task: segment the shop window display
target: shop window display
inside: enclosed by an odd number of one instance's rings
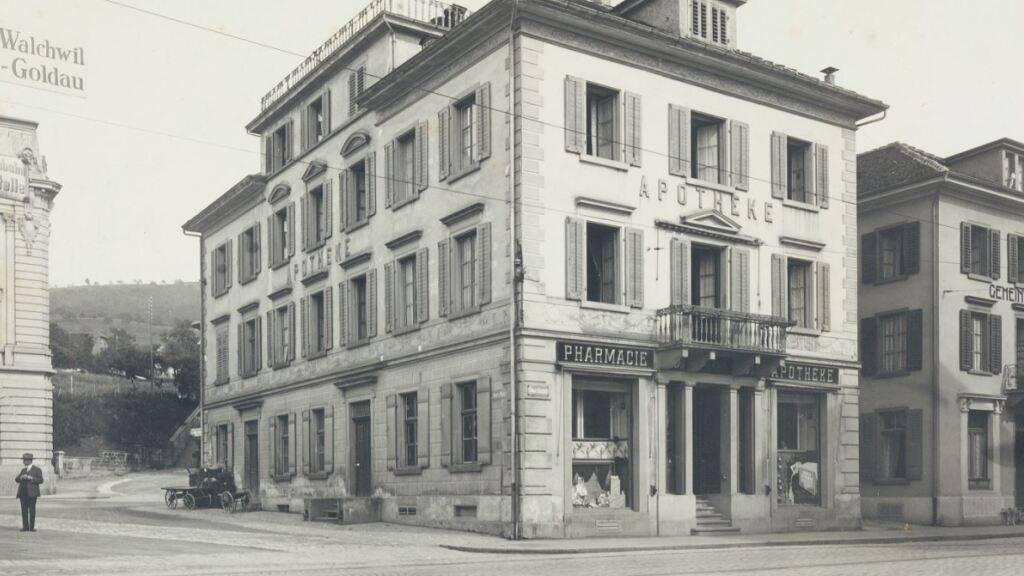
[[[597,384],[574,384],[572,395],[572,481],[571,490],[573,506],[579,508],[600,508],[621,509],[632,507],[631,467],[632,463],[631,451],[632,405],[630,392],[627,385]]]
[[[779,504],[802,504],[819,505],[821,498],[820,492],[821,484],[820,438],[821,430],[821,397],[815,394],[779,392],[778,400],[777,445],[778,456],[777,463],[778,482],[777,496]]]

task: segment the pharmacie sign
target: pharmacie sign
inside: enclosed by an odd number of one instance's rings
[[[556,355],[558,363],[586,364],[595,366],[654,369],[653,350],[645,348],[617,346],[598,343],[571,341],[556,341]]]
[[[786,362],[786,364],[775,369],[769,378],[772,380],[779,380],[804,383],[835,385],[839,385],[839,369],[835,367],[824,366],[797,362]]]

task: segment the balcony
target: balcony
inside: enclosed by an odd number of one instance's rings
[[[787,319],[778,317],[687,305],[681,305],[658,310],[656,317],[656,337],[659,344],[657,363],[659,369],[680,369],[692,372],[702,371],[723,372],[739,375],[760,376],[770,374],[785,356],[787,328],[793,324]]]
[[[261,113],[267,110],[293,88],[302,82],[324,63],[344,48],[356,35],[370,24],[374,19],[383,14],[393,15],[436,27],[444,31],[450,30],[465,19],[470,14],[466,8],[456,5],[450,5],[434,0],[373,0],[311,54],[261,99]]]

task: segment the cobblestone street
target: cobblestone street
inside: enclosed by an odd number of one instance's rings
[[[1024,538],[891,544],[794,546],[744,547],[725,549],[601,553],[599,548],[576,555],[466,553],[443,548],[441,544],[499,549],[504,542],[492,537],[381,524],[348,527],[303,523],[298,515],[266,512],[228,515],[219,510],[170,511],[163,507],[158,486],[175,481],[178,475],[144,474],[111,480],[62,486],[62,495],[42,500],[37,534],[18,533],[17,501],[6,498],[0,506],[0,574],[49,574],[214,575],[225,574],[488,574],[494,576],[529,573],[588,575],[599,573],[628,575],[711,574],[784,574],[788,575],[875,574],[927,575],[976,573],[1017,574],[1024,555]],[[603,540],[612,546],[620,541]]]

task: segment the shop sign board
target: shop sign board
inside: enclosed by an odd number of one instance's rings
[[[593,342],[569,341],[556,341],[556,359],[559,364],[567,363],[620,368],[630,368],[653,369],[654,364],[653,350],[647,348],[619,346]]]
[[[839,369],[834,367],[787,361],[784,365],[775,369],[769,378],[774,381],[785,381],[816,384],[839,385]]]

